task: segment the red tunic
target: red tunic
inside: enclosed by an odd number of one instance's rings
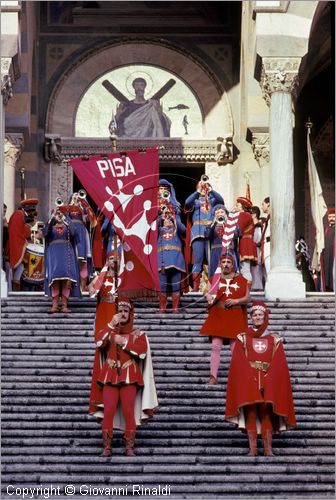
[[[240,212],[238,219],[237,224],[242,235],[239,240],[239,252],[241,261],[248,260],[258,262],[257,253],[257,249],[256,244],[253,239],[254,231],[254,223],[251,214],[247,212]]]
[[[100,349],[104,349],[106,353],[106,359],[100,373],[97,383],[103,385],[107,384],[111,385],[132,384],[143,387],[144,383],[142,373],[138,364],[137,359],[145,357],[147,350],[147,344],[146,335],[138,330],[133,330],[130,334],[122,335],[127,341],[125,347],[117,346],[113,340],[116,330],[103,328],[99,333],[100,340],[98,346],[101,341]]]
[[[8,224],[9,238],[9,252],[10,268],[15,269],[22,262],[24,255],[27,243],[27,241],[30,237],[31,233],[31,229],[29,225],[25,223],[25,213],[21,210],[16,210],[11,216]]]
[[[236,299],[244,297],[247,292],[248,282],[244,277],[239,274],[233,278],[225,279],[221,278],[219,284],[217,294],[214,302],[209,308],[208,317],[202,327],[200,333],[202,335],[235,339],[239,333],[246,331],[247,325],[247,320],[246,307],[240,305],[225,309],[224,304],[229,299]]]
[[[242,408],[246,405],[265,402],[272,404],[272,421],[274,432],[295,426],[296,422],[289,371],[281,339],[275,334],[271,334],[257,338],[253,338],[249,335],[243,334],[238,337],[233,353],[228,376],[225,419],[238,424],[238,418]]]
[[[99,300],[96,311],[95,328],[95,344],[101,339],[99,334],[102,329],[106,327],[107,323],[111,321],[113,317],[117,312],[116,305],[114,301],[114,296],[108,293],[113,290],[113,277],[109,276],[105,276],[105,280],[99,291],[98,301]],[[102,387],[97,382],[106,358],[104,351],[98,348],[96,348],[92,373],[91,389],[90,396],[89,412],[93,413],[97,410],[97,406],[103,405],[103,396]]]

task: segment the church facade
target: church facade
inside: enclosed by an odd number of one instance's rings
[[[203,173],[207,174],[213,187],[222,194],[229,209],[233,206],[237,196],[245,196],[248,184],[254,205],[260,206],[264,197],[271,197],[271,271],[265,292],[268,299],[305,297],[305,286],[295,264],[295,240],[302,234],[313,251],[315,230],[311,217],[307,164],[306,122],[312,121],[311,140],[324,197],[328,206],[334,205],[334,119],[333,2],[268,0],[233,2],[59,2],[1,1],[2,42],[4,49],[1,55],[2,85],[2,132],[1,201],[7,204],[9,217],[20,200],[23,183],[27,196],[39,198],[39,219],[47,220],[57,197],[68,200],[71,193],[81,187],[67,161],[71,157],[111,151],[110,130],[114,127],[119,151],[156,146],[160,147],[160,174],[175,184],[180,202],[188,196]]]

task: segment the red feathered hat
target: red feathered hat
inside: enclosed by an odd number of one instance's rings
[[[238,197],[236,201],[238,202],[236,203],[241,203],[242,206],[247,208],[251,208],[253,207],[253,203],[248,199],[245,197]]]

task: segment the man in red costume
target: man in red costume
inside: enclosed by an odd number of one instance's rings
[[[117,428],[125,430],[124,436],[126,445],[125,452],[127,456],[134,456],[134,450],[136,426],[152,416],[154,410],[158,405],[154,380],[149,343],[144,332],[133,328],[134,314],[133,304],[126,298],[121,298],[118,303],[118,313],[114,314],[112,320],[98,333],[96,344],[105,359],[99,374],[97,382],[103,389],[103,406],[97,406],[93,414],[102,419],[103,457],[111,456],[111,445],[113,429]]]
[[[20,201],[20,206],[11,216],[8,224],[9,242],[9,257],[10,267],[12,270],[12,291],[20,291],[20,281],[24,268],[23,261],[27,243],[31,234],[31,227],[35,224],[37,215],[36,208],[38,201],[37,199],[28,199]]]
[[[258,261],[256,244],[253,239],[254,233],[254,222],[251,213],[253,206],[251,201],[244,197],[238,197],[236,203],[236,207],[239,213],[237,224],[241,235],[239,241],[239,253],[241,273],[251,284],[252,281],[251,264],[256,264]]]
[[[247,431],[249,443],[249,456],[257,456],[257,438],[258,432],[263,438],[264,456],[272,456],[272,435],[295,426],[296,422],[289,371],[281,339],[277,334],[268,331],[268,311],[265,304],[260,301],[254,301],[251,310],[252,327],[248,328],[246,332],[238,335],[229,370],[228,380],[225,419],[235,424],[241,429]]]
[[[224,341],[233,343],[239,333],[246,330],[247,326],[247,317],[245,305],[249,300],[249,284],[247,280],[234,270],[234,258],[232,254],[223,254],[220,261],[221,274],[218,286],[218,290],[214,290],[214,284],[205,295],[209,305],[209,310],[208,317],[202,327],[200,333],[202,335],[206,335],[211,338],[212,348],[210,366],[210,374],[209,385],[213,385],[217,384],[217,376],[220,360],[220,353]],[[216,292],[216,296],[211,295]]]

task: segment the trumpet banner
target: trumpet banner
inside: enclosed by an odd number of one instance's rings
[[[120,292],[134,298],[154,295],[159,289],[157,254],[157,209],[159,158],[157,147],[143,151],[130,151],[123,153],[113,153],[106,155],[91,156],[87,159],[78,158],[70,160],[70,164],[85,189],[112,224],[120,240],[123,250],[118,287]]]

